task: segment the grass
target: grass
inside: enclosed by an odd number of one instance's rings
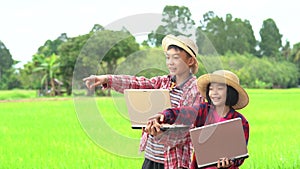
[[[38,100],[22,102],[0,102],[0,169],[30,169],[43,169],[47,168],[56,169],[105,169],[109,168],[112,169],[126,166],[126,168],[141,168],[143,154],[138,154],[138,144],[140,136],[140,131],[130,129],[128,119],[126,119],[126,110],[124,106],[124,99],[116,96],[111,98],[102,97],[100,98],[38,101]],[[242,169],[253,168],[300,168],[300,135],[299,131],[300,111],[300,89],[277,90],[259,90],[249,89],[250,103],[245,109],[240,110],[246,117],[250,124],[250,136],[248,148],[250,156],[241,167]]]
[[[250,156],[250,158],[246,160],[242,168],[300,168],[300,141],[299,143],[300,136],[299,132],[300,128],[299,124],[300,118],[299,114],[300,110],[299,100],[300,100],[300,89],[294,89],[282,90],[278,89],[276,90],[248,90],[251,99],[249,106],[242,110],[250,123],[250,138],[248,147]]]
[[[62,101],[10,102],[4,103],[0,103],[0,145],[0,169],[34,168],[67,169],[72,168],[85,169],[104,168],[115,168],[126,165],[130,168],[134,168],[141,165],[141,160],[130,160],[112,154],[102,149],[92,140],[88,136],[84,131],[78,120],[74,108],[74,104],[72,100],[66,100]],[[106,138],[106,142],[114,142],[110,138]]]
[[[25,90],[19,89],[15,89],[13,90],[0,90],[1,95],[0,96],[0,100],[11,100],[22,99],[35,98],[37,95],[37,91],[33,90]]]

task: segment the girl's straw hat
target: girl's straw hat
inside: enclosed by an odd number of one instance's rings
[[[193,57],[195,61],[195,63],[192,67],[192,70],[193,74],[196,74],[198,70],[198,62],[196,58],[196,56],[198,53],[198,48],[196,44],[190,39],[184,36],[180,36],[168,35],[164,37],[162,41],[162,46],[164,51],[167,51],[169,46],[172,45],[178,46],[179,47],[183,49]]]
[[[249,99],[248,95],[244,89],[240,86],[239,79],[235,74],[227,70],[218,70],[210,74],[206,74],[199,77],[197,81],[197,85],[198,89],[202,96],[206,96],[207,85],[213,82],[226,84],[234,88],[238,93],[239,97],[236,105],[233,106],[234,109],[241,109],[245,107],[249,103]]]

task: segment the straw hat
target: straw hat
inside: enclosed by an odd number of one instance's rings
[[[168,35],[164,37],[162,41],[162,46],[164,51],[167,51],[169,46],[172,45],[178,46],[179,47],[183,49],[193,57],[195,61],[195,63],[192,67],[192,70],[193,74],[196,74],[198,70],[198,62],[196,58],[196,56],[198,53],[198,48],[196,44],[190,39],[184,36],[178,35],[180,36]]]
[[[248,95],[244,89],[240,86],[239,79],[235,74],[227,70],[218,70],[210,74],[206,74],[199,77],[197,81],[197,85],[198,89],[202,96],[205,96],[206,94],[207,85],[210,83],[214,82],[219,83],[224,83],[232,87],[238,92],[239,96],[239,98],[236,105],[233,106],[234,109],[241,109],[248,105],[249,99]]]

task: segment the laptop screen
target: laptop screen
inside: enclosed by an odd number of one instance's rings
[[[170,91],[167,89],[126,89],[124,92],[125,100],[126,98],[126,103],[128,110],[129,117],[132,125],[132,128],[138,128],[145,127],[149,118],[154,115],[166,109],[171,107],[170,96]]]
[[[244,158],[248,157],[248,154],[246,142],[243,129],[242,123],[240,118],[233,119],[196,128],[190,130],[190,133],[195,152],[197,163],[200,168],[209,166],[216,165],[218,160],[225,157],[232,159]]]

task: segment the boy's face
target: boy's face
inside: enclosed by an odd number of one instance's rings
[[[209,93],[208,93],[210,98],[212,102],[215,106],[224,106],[226,102],[227,92],[227,86],[225,84],[219,83],[211,83],[209,89]]]
[[[189,65],[190,67],[192,63],[192,58],[187,56],[187,53],[184,51],[176,50],[173,48],[172,48],[165,53],[166,59],[166,64],[168,68],[171,75],[180,75],[191,72],[190,71]]]

